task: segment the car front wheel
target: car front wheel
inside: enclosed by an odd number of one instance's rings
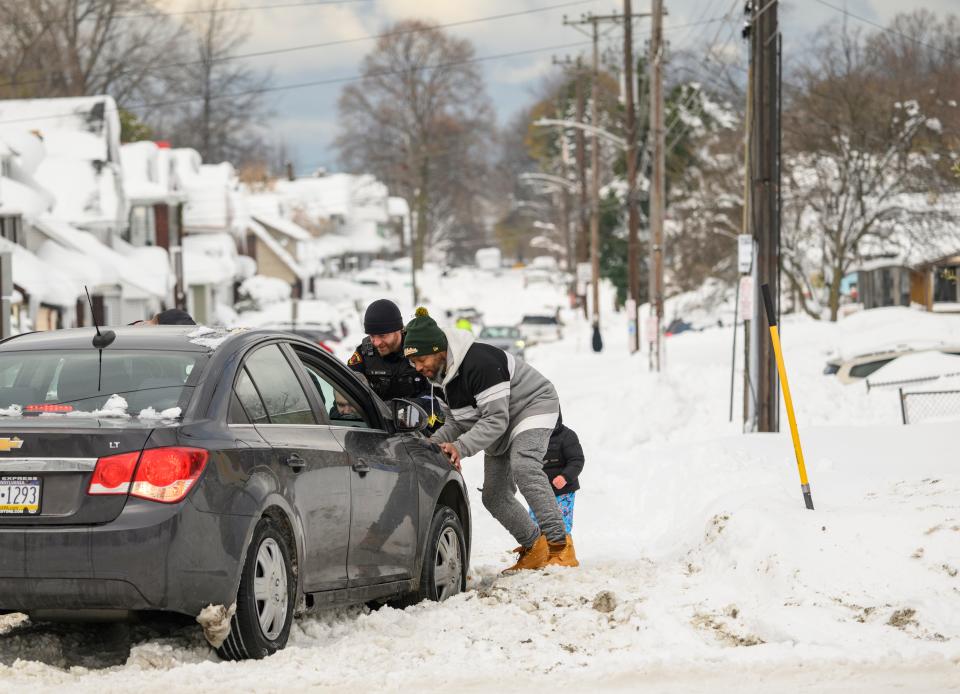
[[[217,650],[222,658],[230,660],[260,659],[276,652],[286,645],[292,623],[296,590],[296,580],[293,574],[289,548],[285,536],[269,518],[262,518],[257,525],[244,562],[237,598],[237,608],[231,622],[231,633]]]
[[[467,555],[463,528],[459,518],[452,509],[444,505],[439,505],[435,511],[427,540],[420,585],[416,597],[418,601],[427,599],[437,601],[442,601],[463,591],[466,586]]]

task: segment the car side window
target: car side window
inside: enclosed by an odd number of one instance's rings
[[[245,368],[242,368],[234,388],[234,393],[231,399],[230,414],[230,423],[268,423],[269,419],[264,405]],[[239,405],[242,411],[237,411],[234,402]]]
[[[328,417],[331,425],[361,428],[373,428],[369,422],[358,402],[341,388],[337,388],[320,370],[308,362],[300,360],[317,390],[319,398]]]
[[[270,424],[316,424],[317,422],[308,399],[293,369],[278,345],[274,344],[259,349],[246,360],[246,368],[254,385],[262,398]]]

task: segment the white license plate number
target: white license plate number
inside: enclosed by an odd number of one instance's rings
[[[36,515],[40,513],[41,495],[41,480],[37,477],[0,477],[0,515]]]

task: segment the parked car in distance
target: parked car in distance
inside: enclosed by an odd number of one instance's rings
[[[847,384],[860,382],[888,364],[903,356],[928,351],[938,351],[945,354],[960,355],[960,346],[945,346],[936,350],[911,349],[905,346],[895,349],[864,354],[847,358],[833,358],[828,360],[823,371],[824,375],[834,375],[843,383]]]
[[[548,314],[528,314],[523,317],[518,327],[524,336],[527,345],[555,341],[562,338],[562,329],[557,316]]]
[[[514,326],[485,326],[480,332],[478,336],[477,341],[495,346],[518,357],[524,358],[525,348],[525,341],[522,334],[518,328]]]
[[[133,614],[158,611],[186,616],[187,621],[235,606],[224,641],[212,642],[221,658],[238,660],[268,656],[285,646],[295,613],[327,606],[378,601],[442,600],[464,590],[469,557],[471,520],[464,480],[420,431],[427,415],[413,403],[395,399],[389,408],[344,365],[308,340],[278,330],[220,331],[194,326],[116,329],[95,349],[93,328],[23,334],[0,342],[0,473],[0,612],[25,612],[34,620],[127,619]]]
[[[334,327],[322,324],[302,323],[272,323],[265,326],[270,329],[281,330],[307,339],[313,342],[325,350],[329,353],[333,354],[335,345],[341,341]]]

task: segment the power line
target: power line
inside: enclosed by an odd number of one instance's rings
[[[523,50],[431,65],[424,65],[411,68],[381,71],[373,73],[284,85],[242,91],[209,97],[214,100],[223,100],[264,93],[293,90],[305,88],[358,81],[371,77],[379,77],[410,73],[476,63],[575,47],[580,47],[591,42],[585,41]],[[201,101],[206,97],[198,96],[159,102],[124,105],[125,110],[139,110]],[[0,124],[46,120],[72,116],[76,114],[72,111],[38,117],[7,119],[0,120]],[[0,99],[0,109],[4,102]]]
[[[598,0],[574,0],[572,1],[519,11],[486,16],[427,26],[420,26],[345,39],[278,48],[237,54],[204,60],[177,61],[155,65],[145,72],[150,73],[173,67],[185,67],[201,64],[218,63],[244,59],[291,53],[306,50],[330,47],[419,33],[517,17],[598,2]],[[43,83],[43,78],[34,80],[0,83],[0,87],[21,86]],[[135,69],[117,71],[117,76],[141,72]]]
[[[227,13],[237,13],[250,11],[276,9],[311,8],[373,2],[375,0],[311,0],[307,1],[281,3],[269,5],[253,5],[233,7],[228,6],[167,12],[155,11],[136,12],[124,14],[117,14],[110,17],[109,21],[150,18],[157,18],[206,14]],[[23,25],[39,25],[43,26],[74,23],[79,24],[99,20],[96,16],[75,18],[57,18],[37,19],[19,22]]]

